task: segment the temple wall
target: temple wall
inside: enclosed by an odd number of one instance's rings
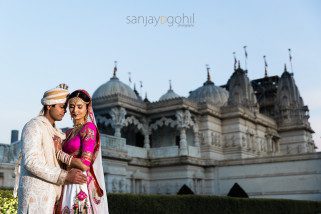
[[[304,200],[321,200],[321,153],[298,155],[292,156],[294,155],[253,159],[226,161],[219,164],[219,167],[209,169],[212,174],[212,185],[214,188],[214,195],[227,195],[231,187],[237,182],[250,197],[269,198],[280,198]]]

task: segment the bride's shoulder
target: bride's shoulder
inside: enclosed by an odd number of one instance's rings
[[[84,130],[85,129],[94,129],[95,130],[96,129],[96,125],[92,122],[86,122],[83,127],[82,129]]]
[[[96,133],[97,133],[97,129],[94,123],[90,122],[86,122],[88,123],[85,123],[79,133],[80,133],[80,136],[86,140],[91,139],[95,139]]]

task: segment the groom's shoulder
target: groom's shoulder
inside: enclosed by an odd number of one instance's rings
[[[30,121],[26,123],[29,124],[27,123],[35,124],[40,124],[42,120],[42,116],[37,116],[29,120]]]
[[[35,117],[31,119],[25,124],[24,129],[28,128],[32,128],[37,127],[41,124],[41,122],[39,118],[39,116]]]

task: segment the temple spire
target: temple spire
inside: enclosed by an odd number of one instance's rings
[[[289,55],[289,60],[291,68],[291,73],[293,73],[292,59],[291,49],[290,48],[288,49]]]
[[[144,102],[149,102],[147,95],[147,92],[145,92],[145,95]]]
[[[265,73],[265,77],[269,76],[268,75],[267,71],[268,73],[268,65],[266,61],[266,57],[264,54],[263,59],[264,59],[264,63],[265,69],[264,67]]]
[[[238,60],[238,69],[241,69],[240,60]]]
[[[172,90],[172,83],[170,79],[169,82],[169,90]]]
[[[284,65],[284,72],[288,72],[287,69],[286,62]]]
[[[207,75],[207,81],[210,82],[211,82],[210,69],[209,65],[207,64],[206,63]]]
[[[246,48],[248,47],[246,46],[242,47],[244,48],[245,60],[245,69],[247,72],[247,60],[248,56]]]
[[[237,63],[236,52],[233,52],[234,62],[234,69],[235,71],[237,67]]]
[[[142,94],[143,82],[144,81],[139,81],[140,85],[140,94]]]
[[[133,90],[136,95],[139,99],[141,99],[140,94],[137,90],[136,87],[136,83],[134,83],[134,90]]]
[[[117,61],[114,61],[114,68],[113,73],[113,77],[116,77],[117,67]]]
[[[131,76],[131,72],[128,72],[129,80],[129,85],[131,85],[132,81]]]

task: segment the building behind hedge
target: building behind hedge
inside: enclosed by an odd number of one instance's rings
[[[122,192],[154,194],[176,194],[185,185],[195,194],[218,195],[226,195],[236,182],[251,197],[283,198],[317,200],[321,200],[321,153],[315,152],[316,147],[312,138],[313,131],[309,123],[309,111],[303,100],[295,83],[294,76],[285,68],[281,76],[264,76],[263,78],[250,81],[245,70],[238,66],[234,70],[226,85],[219,87],[211,79],[210,72],[207,68],[207,78],[203,85],[189,93],[187,98],[175,93],[171,85],[166,93],[156,102],[150,102],[147,98],[143,99],[138,92],[118,79],[116,66],[111,78],[93,93],[93,104],[99,129],[101,133],[102,147],[107,192]]]

